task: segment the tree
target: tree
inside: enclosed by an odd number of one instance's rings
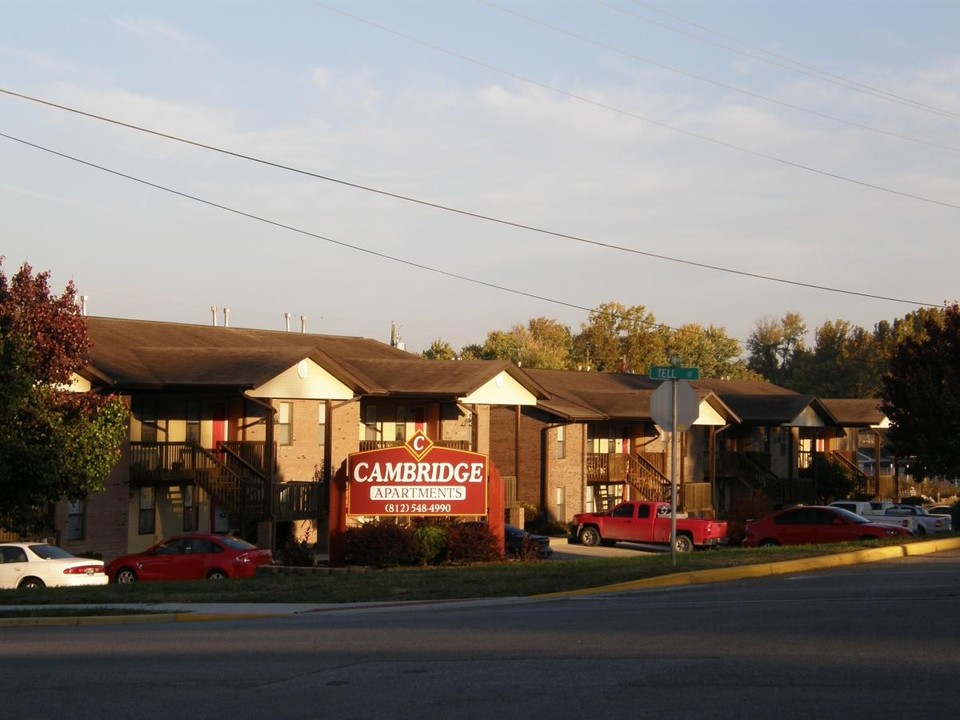
[[[888,372],[883,378],[882,409],[891,422],[888,437],[891,447],[899,457],[914,457],[913,472],[920,480],[933,477],[960,478],[960,306],[955,302],[936,314],[925,312],[919,330],[898,341],[893,350]]]
[[[828,398],[862,398],[877,397],[880,391],[882,375],[885,371],[888,359],[875,335],[847,321],[837,320],[827,322],[815,331],[815,346],[812,352],[802,351],[794,355],[789,387],[796,391]]]
[[[728,336],[723,328],[718,328],[712,325],[706,328],[697,324],[685,324],[672,333],[669,344],[670,360],[676,359],[681,366],[698,367],[701,377],[706,378],[738,380],[757,379],[757,375],[747,369],[745,362],[740,357],[740,347],[737,340]]]
[[[602,372],[628,372],[646,374],[651,366],[667,362],[666,350],[671,330],[656,322],[654,316],[642,306],[627,307],[619,303],[611,302],[600,306],[590,314],[589,321],[581,326],[581,332],[574,341],[574,366],[587,367]]]
[[[457,359],[457,355],[452,346],[447,342],[440,339],[436,339],[427,350],[423,351],[422,356],[427,359],[436,360],[453,360]]]
[[[568,367],[572,343],[572,336],[569,328],[554,320],[541,317],[529,320],[526,326],[516,324],[508,331],[490,331],[481,349],[481,359],[507,360],[525,367],[548,369],[563,369]]]
[[[72,376],[84,368],[90,343],[72,282],[59,297],[50,295],[47,272],[35,276],[27,263],[8,281],[3,271],[0,257],[0,527],[25,534],[49,529],[49,509],[60,499],[80,500],[102,488],[117,458],[126,432],[127,407],[118,398],[69,391]]]
[[[750,353],[747,367],[772,383],[788,387],[794,368],[794,363],[798,355],[805,351],[803,337],[806,332],[806,326],[799,314],[787,313],[782,319],[762,318],[757,321],[754,329],[747,341],[747,347]]]

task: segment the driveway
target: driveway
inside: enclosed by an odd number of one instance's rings
[[[610,547],[601,546],[589,547],[579,544],[569,544],[564,536],[555,537],[551,536],[551,546],[553,553],[551,560],[571,560],[593,558],[635,557],[669,552],[669,546],[658,546],[629,543],[618,543],[614,546]]]

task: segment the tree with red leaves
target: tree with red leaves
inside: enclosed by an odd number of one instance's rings
[[[960,478],[960,305],[955,303],[938,312],[925,311],[918,326],[895,344],[887,375],[883,377],[882,410],[890,420],[889,440],[894,451],[902,458],[913,458],[912,472],[919,479],[937,477],[952,479]]]
[[[126,432],[127,409],[119,398],[87,392],[75,392],[70,389],[74,375],[84,369],[90,342],[72,281],[60,296],[50,295],[48,273],[35,274],[26,262],[10,280],[4,275],[0,256],[0,528],[30,535],[51,530],[51,507],[61,499],[78,500],[102,490],[112,467],[116,464]]]

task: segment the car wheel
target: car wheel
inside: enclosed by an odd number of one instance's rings
[[[114,578],[114,582],[118,584],[130,584],[138,581],[136,574],[131,568],[124,567],[116,572]]]
[[[602,539],[597,529],[593,527],[584,527],[580,534],[580,541],[585,546],[591,547],[596,546],[601,543]]]
[[[677,553],[691,553],[694,549],[694,544],[691,538],[686,535],[677,535],[675,542],[675,548]]]
[[[776,540],[772,539],[764,539],[758,543],[758,547],[764,548],[775,547],[779,546],[779,544]]]
[[[227,575],[224,571],[217,569],[210,571],[207,576],[207,579],[212,580],[223,580],[227,579]]]
[[[38,578],[32,577],[28,577],[23,580],[18,587],[20,588],[31,589],[43,588],[46,587],[44,582]]]

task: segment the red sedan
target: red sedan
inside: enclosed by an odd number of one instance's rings
[[[272,564],[272,552],[235,537],[215,534],[191,533],[169,538],[140,553],[119,557],[108,564],[106,571],[111,581],[117,583],[129,583],[147,581],[247,578],[255,576],[257,566]]]
[[[819,544],[840,542],[903,538],[912,535],[908,529],[901,526],[876,522],[841,508],[828,506],[798,506],[780,510],[762,519],[747,522],[743,547],[760,547],[799,544]]]

